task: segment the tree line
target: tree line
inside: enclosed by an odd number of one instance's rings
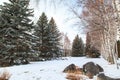
[[[36,24],[34,24],[30,18],[34,16],[33,13],[33,9],[29,9],[29,4],[30,0],[9,0],[9,3],[5,2],[4,3],[3,5],[0,5],[0,66],[12,65],[17,64],[24,64],[29,63],[29,60],[33,60],[35,59],[37,60],[50,59],[58,57],[62,56],[61,55],[61,48],[60,41],[59,43],[61,37],[60,35],[60,31],[59,31],[55,22],[54,18],[51,18],[49,22],[46,15],[44,12],[43,12],[40,17]]]
[[[30,60],[31,61],[41,61],[55,59],[64,56],[68,56],[67,52],[69,52],[69,56],[83,56],[84,54],[84,44],[81,38],[77,35],[74,40],[72,44],[72,47],[71,45],[70,41],[67,35],[65,36],[63,46],[61,43],[62,34],[61,34],[53,17],[52,16],[50,20],[48,20],[47,15],[43,12],[40,16],[37,22],[38,23],[34,23],[31,18],[31,17],[35,16],[33,14],[34,10],[29,8],[29,4],[30,0],[9,0],[9,3],[5,2],[4,3],[0,8],[0,66],[7,66],[24,64],[28,64]],[[61,47],[64,46],[64,48]],[[71,49],[72,48],[72,51]]]
[[[75,6],[70,7],[71,10],[77,18],[76,20],[77,20],[78,25],[81,25],[81,22],[87,36],[86,45],[86,50],[85,52],[88,57],[95,57],[94,54],[94,52],[99,53],[103,56],[103,58],[107,60],[108,62],[113,63],[111,64],[117,63],[119,52],[119,43],[117,43],[117,36],[120,36],[120,32],[119,17],[120,19],[119,11],[120,5],[119,0],[109,0],[111,1],[105,0],[76,0]],[[36,2],[40,2],[37,0],[36,0]],[[55,0],[51,0],[54,2],[55,2]],[[59,0],[62,2],[63,2],[63,0]],[[95,55],[98,56],[98,55],[99,54]],[[81,29],[81,26],[80,27]]]
[[[61,49],[61,45],[62,46],[60,42],[61,38],[62,37],[60,32],[57,27],[57,26],[53,17],[49,20],[44,12],[40,15],[39,19],[36,24],[31,21],[33,20],[29,19],[34,16],[33,13],[33,9],[29,9],[29,4],[30,0],[9,0],[9,3],[6,2],[5,1],[3,5],[0,5],[0,46],[0,65],[9,64],[9,65],[20,64],[24,64],[29,63],[29,60],[35,61],[36,60],[49,60],[57,58],[62,56],[63,54],[63,50]],[[91,41],[90,41],[90,45],[88,45],[89,43],[88,43],[91,38],[88,38],[87,40],[86,50],[82,40],[77,34],[74,40],[73,39],[71,54],[70,52],[70,56],[79,56],[88,55],[83,53],[87,52],[87,51],[91,53],[95,53],[95,57],[98,57],[100,52],[97,47],[92,46],[91,48]],[[87,22],[87,18],[89,23],[90,19],[86,17],[88,17],[87,11],[83,11],[83,15],[84,15],[83,19]],[[70,44],[70,41],[66,38],[66,41],[69,41],[68,43]],[[86,2],[86,5],[84,6],[88,7]],[[69,51],[65,50],[65,53]],[[93,44],[94,42],[94,41],[92,42]],[[69,45],[65,44],[68,46],[69,46]],[[71,47],[67,48],[69,49]],[[91,25],[90,27],[92,27]],[[97,40],[96,38],[95,40]],[[74,10],[73,11],[74,13]]]

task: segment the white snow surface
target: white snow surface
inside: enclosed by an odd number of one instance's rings
[[[11,75],[10,80],[68,80],[64,77],[66,77],[66,74],[62,72],[65,68],[66,67],[71,64],[73,63],[74,64],[80,67],[81,69],[82,67],[85,63],[86,63],[91,61],[95,63],[101,65],[99,66],[103,67],[105,75],[115,78],[120,78],[120,69],[117,69],[116,65],[109,64],[107,61],[102,58],[94,58],[78,57],[64,57],[63,59],[55,60],[48,61],[38,62],[31,62],[30,64],[24,65],[15,66],[7,67],[2,67],[0,68],[0,72],[6,71],[7,70]],[[91,80],[96,80],[96,78],[95,76],[94,79]]]

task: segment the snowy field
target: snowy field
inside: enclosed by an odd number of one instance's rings
[[[31,63],[27,65],[23,65],[8,67],[0,68],[0,72],[5,71],[3,70],[8,70],[6,71],[10,72],[11,75],[10,80],[67,80],[65,79],[66,75],[66,74],[62,72],[66,66],[67,66],[72,63],[73,63],[78,66],[81,67],[87,62],[92,61],[100,65],[104,68],[104,71],[107,76],[110,76],[114,78],[120,78],[120,68],[119,71],[116,67],[116,65],[112,65],[108,63],[108,62],[101,58],[93,58],[77,57],[66,57],[68,58],[64,58],[64,60],[54,60],[50,61],[38,62],[31,62]],[[94,79],[92,80],[95,80],[95,76]]]

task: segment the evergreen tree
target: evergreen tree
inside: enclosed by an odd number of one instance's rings
[[[83,56],[84,52],[84,46],[83,42],[81,38],[80,39],[78,35],[77,35],[74,40],[72,46],[72,56],[76,57],[81,56]]]
[[[60,43],[60,39],[61,39],[60,33],[53,18],[50,19],[52,20],[50,20],[48,25],[49,27],[50,32],[49,30],[50,34],[49,32],[49,42],[50,52],[53,57],[57,57],[61,56],[61,48],[59,47],[61,47]]]
[[[30,47],[31,47],[30,42],[31,35],[28,34],[28,33],[31,29],[33,26],[33,24],[29,18],[33,16],[33,10],[28,8],[29,2],[29,0],[9,0],[9,3],[6,3],[5,1],[4,5],[0,5],[0,56],[2,56],[3,60],[12,59],[12,60],[16,58],[17,60],[18,58],[16,57],[25,57],[26,54],[31,50]]]
[[[37,46],[37,50],[41,52],[40,53],[39,56],[45,58],[43,57],[48,57],[49,53],[49,45],[48,47],[49,41],[48,43],[49,39],[49,30],[47,17],[44,12],[43,12],[38,21],[37,20],[37,25],[35,29],[35,33],[33,34],[36,34],[34,35],[38,37],[36,41],[37,41],[36,46]]]
[[[84,52],[85,54],[85,48],[82,38],[80,38],[80,54],[85,55]]]
[[[50,21],[49,22],[49,24],[47,18],[47,17],[44,12],[43,12],[39,19],[37,23],[37,26],[35,27],[35,31],[34,35],[37,37],[36,44],[36,50],[39,51],[39,57],[45,58],[48,59],[48,58],[50,59],[54,57],[59,57],[61,55],[60,52],[60,41],[59,43],[60,39],[60,34],[59,30],[58,30],[55,22],[53,18],[52,17]]]

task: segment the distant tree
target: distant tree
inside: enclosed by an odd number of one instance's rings
[[[0,10],[0,53],[1,59],[10,61],[10,59],[15,60],[15,59],[19,59],[19,57],[24,58],[22,57],[27,57],[28,52],[31,50],[31,40],[30,42],[31,35],[28,34],[31,30],[33,26],[33,24],[30,18],[31,17],[33,16],[33,10],[28,8],[29,4],[29,0],[9,0],[9,3],[6,3],[5,1],[4,5],[1,5]]]
[[[53,57],[57,57],[61,56],[61,44],[60,43],[61,35],[57,27],[54,19],[52,18],[54,17],[52,17],[48,24],[49,30],[49,37],[48,35],[49,39],[49,44],[47,45],[51,48],[49,48],[51,54]]]
[[[78,35],[77,35],[74,40],[72,46],[72,56],[74,56],[78,57],[79,56],[83,56],[84,52],[84,46],[83,42],[81,38],[80,39]]]
[[[84,55],[85,49],[84,43],[81,37],[80,38],[80,53]]]
[[[64,36],[64,56],[71,56],[71,44],[70,40],[67,35],[66,33]]]

